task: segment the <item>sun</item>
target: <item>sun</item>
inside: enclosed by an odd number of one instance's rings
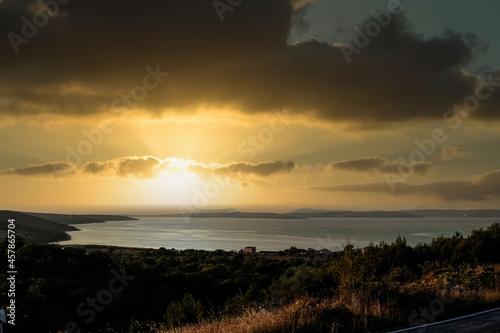
[[[181,172],[169,173],[165,172],[160,176],[158,180],[162,187],[168,188],[168,190],[176,195],[188,194],[200,185],[201,185],[201,181],[198,177],[194,172],[186,171],[179,171]]]
[[[203,186],[203,182],[196,173],[182,168],[174,168],[172,169],[164,170],[159,173],[158,176],[148,181],[149,193],[151,197],[151,201],[158,204],[171,205],[191,205],[197,192]]]

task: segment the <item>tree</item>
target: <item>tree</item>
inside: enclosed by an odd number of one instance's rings
[[[192,323],[197,323],[203,320],[205,316],[205,310],[203,305],[200,300],[194,298],[192,294],[186,293],[183,297],[182,301],[172,302],[168,307],[164,316],[164,319],[168,327],[172,328],[178,326],[185,324]]]

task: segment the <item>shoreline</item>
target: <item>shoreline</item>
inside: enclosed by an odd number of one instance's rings
[[[247,256],[262,257],[282,257],[286,253],[291,253],[294,255],[285,255],[284,257],[289,258],[292,256],[307,257],[329,257],[343,253],[343,250],[317,249],[304,249],[292,247],[276,251],[262,250],[264,251],[257,251],[254,253],[245,253],[244,249],[236,250],[227,250],[219,249],[215,250],[195,249],[186,249],[166,248],[162,247],[158,248],[122,246],[103,245],[91,244],[74,244],[62,245],[55,243],[50,243],[50,245],[55,245],[64,248],[71,248],[82,249],[89,253],[98,251],[103,252],[133,252],[150,251],[154,252],[159,251],[174,251],[178,253],[189,252],[227,253],[241,253]],[[355,248],[352,250],[362,252],[366,248]]]

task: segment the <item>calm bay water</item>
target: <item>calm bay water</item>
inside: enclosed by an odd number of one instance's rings
[[[290,247],[340,250],[348,242],[356,247],[365,247],[371,242],[377,244],[382,241],[392,243],[398,235],[406,238],[409,244],[427,243],[439,235],[452,236],[456,230],[467,236],[472,230],[486,227],[500,220],[499,218],[341,218],[316,218],[297,220],[263,219],[213,218],[193,218],[187,219],[144,216],[134,216],[139,220],[127,221],[114,221],[103,223],[74,225],[81,231],[69,232],[72,240],[61,242],[59,244],[91,244],[153,248],[198,249],[213,250],[217,249],[232,250],[239,250],[247,246],[256,246],[258,250],[282,250]]]

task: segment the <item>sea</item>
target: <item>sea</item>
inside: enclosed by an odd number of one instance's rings
[[[217,250],[236,251],[248,246],[254,246],[259,251],[278,251],[294,247],[306,249],[328,249],[334,251],[342,250],[345,245],[351,244],[357,249],[382,242],[391,243],[399,236],[404,237],[409,245],[415,245],[421,243],[430,243],[432,239],[441,236],[453,236],[457,231],[467,236],[475,229],[487,227],[495,222],[500,222],[500,218],[455,217],[423,218],[324,218],[290,219],[224,218],[195,218],[148,216],[132,216],[138,220],[120,221],[111,221],[103,223],[81,224],[73,225],[81,230],[68,232],[72,239],[58,243],[62,245],[74,244],[87,245],[91,244],[104,245],[149,248]]]

